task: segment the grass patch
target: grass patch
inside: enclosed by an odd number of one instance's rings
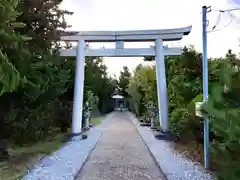
[[[28,168],[29,167],[33,165],[44,156],[51,154],[54,151],[60,148],[63,143],[62,142],[62,141],[64,134],[57,134],[46,140],[35,144],[30,146],[29,145],[23,146],[25,147],[10,146],[9,149],[10,158],[8,160],[0,162],[0,174],[1,178],[0,179],[7,180],[20,180],[25,175]]]
[[[90,124],[94,125],[95,126],[99,125],[103,119],[103,117],[101,116],[97,116],[99,117],[92,117],[90,120]]]

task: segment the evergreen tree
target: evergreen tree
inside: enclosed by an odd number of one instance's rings
[[[60,46],[59,41],[60,35],[66,28],[70,27],[65,20],[65,15],[72,15],[73,13],[66,10],[60,10],[59,5],[63,0],[39,0],[35,1],[23,0],[18,6],[19,11],[23,12],[21,16],[17,19],[26,24],[25,28],[20,29],[20,34],[26,34],[33,38],[28,43],[30,49],[34,49],[34,52],[40,52],[45,50],[52,51],[55,49],[52,49]]]
[[[120,73],[118,86],[120,90],[120,94],[124,96],[124,97],[128,97],[128,95],[127,90],[128,86],[131,76],[131,74],[127,66],[124,66],[122,71]]]

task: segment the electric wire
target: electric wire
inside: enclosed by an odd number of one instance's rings
[[[210,11],[214,11],[225,12],[237,11],[240,10],[240,8],[234,8],[232,9],[224,9],[226,10],[220,9],[210,9]]]
[[[225,25],[222,27],[218,29],[215,28],[219,25],[220,21],[220,20],[213,26],[211,31],[207,31],[207,33],[211,33],[219,31],[229,26],[230,24],[231,26],[231,22],[232,23],[234,18],[232,14],[228,12],[228,13],[231,17],[230,21]]]
[[[217,18],[216,24],[213,26],[211,31],[207,31],[207,33],[211,33],[219,31],[229,26],[233,21],[235,16],[234,16],[229,12],[236,11],[240,10],[240,8],[228,9],[224,10],[220,9],[211,9],[211,6],[207,8],[210,9],[206,12],[209,13],[211,13],[209,12],[215,11],[219,12],[219,14]],[[221,20],[221,18],[223,13],[227,13],[226,12],[230,15],[231,19],[230,19],[229,23],[228,23],[221,28],[217,29],[216,28],[219,24]]]
[[[222,13],[219,13],[218,17],[217,18],[216,25],[213,26],[212,29],[213,30],[217,27],[220,22],[222,15],[221,17]]]

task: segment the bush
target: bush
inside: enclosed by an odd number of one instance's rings
[[[209,101],[203,105],[204,113],[208,115],[210,119],[211,164],[211,168],[217,170],[219,179],[240,179],[239,163],[240,159],[239,153],[240,147],[240,97],[239,93],[240,85],[240,66],[239,59],[229,51],[225,58],[213,59],[209,59]],[[203,119],[195,115],[195,103],[203,100],[202,91],[202,59],[201,54],[195,51],[193,47],[188,48],[184,48],[183,54],[179,57],[166,57],[166,64],[167,84],[169,107],[170,130],[180,137],[180,142],[190,142],[194,141],[203,145]],[[130,81],[129,88],[132,99],[137,115],[147,115],[146,109],[141,112],[140,106],[154,99],[157,106],[157,97],[152,95],[157,91],[151,83],[150,79],[146,78],[146,69],[144,75],[144,66],[140,66],[136,68],[134,75]],[[155,69],[151,68],[152,74],[155,74]]]

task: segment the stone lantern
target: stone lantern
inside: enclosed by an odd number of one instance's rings
[[[155,114],[156,108],[156,107],[152,101],[151,100],[148,104],[148,108],[150,112],[151,124],[151,129],[156,129],[156,123],[157,125],[156,118],[156,114],[155,116],[156,112]]]

